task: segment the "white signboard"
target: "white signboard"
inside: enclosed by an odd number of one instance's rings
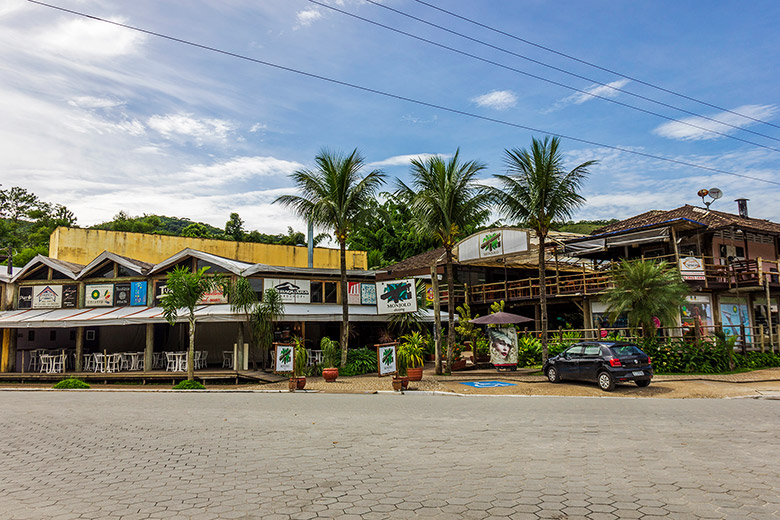
[[[113,284],[102,284],[98,285],[86,285],[85,292],[85,307],[111,307],[113,304],[113,292],[114,288]]]
[[[37,309],[45,309],[60,308],[62,304],[62,285],[46,285],[44,286],[37,286],[33,288],[32,308]]]
[[[705,281],[705,271],[703,261],[701,258],[692,257],[688,257],[680,258],[679,263],[679,268],[683,280],[698,280]]]
[[[264,281],[264,287],[267,289],[273,288],[278,292],[283,303],[310,303],[310,288],[311,284],[309,280],[279,279],[274,279],[266,278]]]
[[[478,239],[480,251],[479,251],[481,259],[482,258],[502,255],[504,251],[503,244],[503,234],[501,230],[492,231],[481,233],[479,234]]]
[[[361,284],[357,282],[348,282],[348,304],[354,304],[359,305],[361,302]]]
[[[496,229],[481,232],[465,239],[457,247],[457,254],[459,262],[464,262],[486,258],[503,256],[528,250],[528,236],[526,231],[514,229]]]
[[[386,281],[376,283],[377,300],[377,310],[378,314],[391,314],[415,312],[417,309],[417,300],[414,279],[404,279],[400,280]]]
[[[396,354],[396,346],[395,344],[387,346],[378,346],[377,351],[378,373],[380,377],[397,373]]]
[[[275,367],[276,372],[294,372],[294,358],[295,350],[293,345],[285,345],[281,344],[276,346],[275,357],[276,362]]]

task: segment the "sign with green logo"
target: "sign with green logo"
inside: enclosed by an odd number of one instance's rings
[[[277,344],[275,352],[275,372],[294,372],[294,358],[295,354],[293,345],[281,344]]]
[[[397,362],[396,343],[386,345],[377,345],[377,353],[378,373],[380,377],[397,373]]]
[[[113,306],[114,284],[97,284],[95,285],[86,285],[85,290],[85,307],[109,307]]]

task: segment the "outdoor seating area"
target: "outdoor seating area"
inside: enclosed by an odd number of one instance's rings
[[[104,353],[87,353],[82,356],[82,371],[87,372],[102,373],[135,372],[145,370],[144,351],[134,352]],[[27,372],[34,372],[52,374],[75,370],[75,358],[76,354],[74,349],[36,349],[30,350],[25,364]],[[153,352],[152,369],[170,372],[187,372],[187,351],[182,351]],[[194,370],[206,369],[208,365],[208,351],[198,349],[194,356]],[[226,367],[223,362],[223,368],[232,368],[232,352],[230,352],[230,364]]]

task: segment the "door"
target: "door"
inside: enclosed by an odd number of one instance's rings
[[[601,348],[598,344],[585,345],[582,355],[579,360],[578,366],[579,372],[579,379],[594,381],[596,380],[597,372],[602,363]]]
[[[575,346],[568,348],[562,355],[556,363],[558,368],[560,377],[564,379],[578,379],[578,363],[582,352],[583,346],[581,345],[575,345]]]

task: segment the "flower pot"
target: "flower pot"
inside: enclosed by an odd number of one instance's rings
[[[410,380],[408,376],[405,376],[401,377],[401,385],[404,390],[408,388],[409,382]]]
[[[298,377],[296,386],[297,390],[302,390],[305,388],[306,382],[306,377]]]
[[[295,378],[290,378],[288,382],[288,388],[290,392],[294,392],[297,388],[297,379]]]
[[[464,369],[466,366],[466,360],[464,359],[460,359],[458,360],[453,362],[451,370],[456,371]]]
[[[394,391],[400,391],[402,387],[402,380],[401,378],[393,377],[392,382],[392,386]]]
[[[327,382],[335,382],[339,374],[338,368],[324,368],[322,372],[323,379]]]
[[[423,367],[419,367],[415,368],[409,368],[407,369],[408,377],[410,381],[421,381],[423,374]]]

